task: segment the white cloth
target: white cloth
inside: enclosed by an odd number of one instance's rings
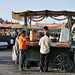
[[[75,26],[75,22],[72,27],[72,31],[73,33]]]
[[[50,47],[52,44],[50,38],[46,36],[45,36],[41,38],[39,42],[40,48],[40,53],[45,54],[49,53],[50,51]]]
[[[15,41],[15,45],[13,46],[12,55],[12,60],[17,60],[17,53],[19,45],[19,37],[17,36]]]
[[[15,45],[19,46],[19,37],[17,36],[15,41]]]
[[[12,51],[12,60],[17,60],[16,48],[16,45],[14,45]]]
[[[0,42],[0,46],[7,46],[9,44],[6,42]]]
[[[61,32],[59,42],[64,42],[69,41],[69,29],[65,27],[64,26],[61,30]]]
[[[75,35],[71,38],[73,38],[73,41],[75,41]]]

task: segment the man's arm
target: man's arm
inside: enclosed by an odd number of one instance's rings
[[[40,38],[39,44],[41,47],[41,40]]]
[[[49,41],[49,46],[52,46],[52,43],[50,38]]]
[[[22,36],[22,40],[25,41],[26,41],[26,38]]]

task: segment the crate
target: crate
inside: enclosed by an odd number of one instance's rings
[[[69,47],[69,43],[59,43],[59,47]]]
[[[39,46],[39,43],[37,42],[26,42],[27,46]]]

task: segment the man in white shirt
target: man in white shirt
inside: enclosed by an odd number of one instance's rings
[[[40,48],[40,72],[45,72],[43,71],[47,72],[48,71],[49,59],[50,46],[52,45],[51,41],[49,37],[49,32],[45,32],[43,37],[41,38],[39,42]]]

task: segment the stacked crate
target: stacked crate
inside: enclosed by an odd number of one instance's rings
[[[69,47],[69,43],[59,43],[59,47]]]

